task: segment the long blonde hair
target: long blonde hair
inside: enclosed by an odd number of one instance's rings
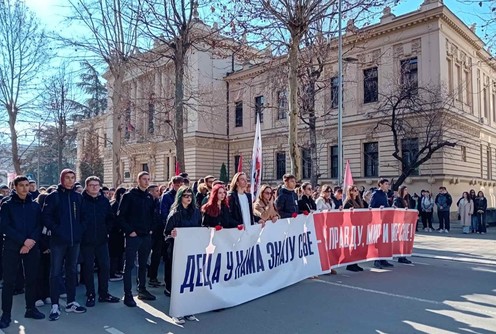
[[[257,201],[261,202],[265,204],[269,204],[267,203],[266,203],[263,197],[263,194],[267,188],[270,188],[272,191],[272,187],[269,185],[267,184],[265,184],[261,186],[259,193],[257,197]],[[272,199],[273,199],[273,194],[271,194],[271,197],[269,201]]]

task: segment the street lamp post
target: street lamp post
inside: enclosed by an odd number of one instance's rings
[[[338,184],[341,185],[343,181],[343,158],[342,125],[343,101],[343,85],[342,78],[343,72],[342,45],[342,0],[338,0]]]

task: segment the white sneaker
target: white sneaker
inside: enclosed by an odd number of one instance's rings
[[[440,233],[444,233],[444,229],[440,229],[439,232]]]
[[[36,300],[35,305],[36,307],[40,307],[45,305],[45,302],[44,301],[40,299],[41,300]]]
[[[60,312],[58,304],[53,304],[49,315],[49,320],[51,321],[55,321],[59,319],[61,312]]]
[[[191,321],[199,321],[198,317],[197,319],[195,315],[188,315],[184,317],[186,320]]]
[[[81,306],[76,302],[72,302],[68,304],[67,303],[65,310],[67,312],[81,313],[85,313],[87,311],[85,307]]]
[[[63,293],[65,294],[60,294],[60,298],[65,298],[63,299],[67,298],[67,293]]]
[[[445,228],[444,233],[448,234],[449,232],[450,231],[446,229]]]
[[[424,228],[423,231],[428,232],[428,228]]]
[[[172,319],[175,324],[184,324],[185,322],[185,321],[184,317],[173,317]]]

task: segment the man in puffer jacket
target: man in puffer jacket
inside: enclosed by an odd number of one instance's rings
[[[447,191],[446,187],[442,186],[439,189],[439,193],[435,199],[435,203],[437,207],[437,212],[439,220],[439,227],[438,231],[441,233],[446,232],[444,233],[449,233],[450,227],[450,208],[452,204],[452,197]]]
[[[65,280],[67,296],[66,312],[82,313],[86,312],[86,308],[78,304],[75,300],[75,294],[77,274],[77,263],[79,255],[81,238],[84,231],[84,226],[81,220],[81,209],[82,197],[74,188],[76,177],[75,172],[69,169],[63,169],[60,175],[60,183],[57,189],[47,196],[41,215],[43,224],[51,233],[50,245],[51,251],[50,286],[50,291],[52,307],[48,320],[54,321],[59,319],[60,315],[59,300],[60,294],[59,285],[63,280],[63,270],[65,262],[66,275]]]
[[[293,214],[298,214],[299,210],[298,203],[298,199],[297,195],[295,191],[296,183],[296,179],[294,175],[289,174],[285,174],[283,177],[284,186],[278,192],[278,196],[275,202],[276,208],[281,218],[291,218]]]
[[[85,181],[85,191],[83,192],[82,213],[82,221],[86,228],[82,238],[81,247],[81,252],[83,259],[83,272],[87,299],[86,306],[91,307],[95,306],[95,290],[93,272],[93,266],[96,258],[98,266],[98,286],[99,302],[115,303],[119,302],[119,298],[113,296],[108,293],[108,287],[110,264],[108,245],[108,235],[112,227],[114,217],[109,201],[100,191],[101,182],[99,178],[95,176],[90,176]]]

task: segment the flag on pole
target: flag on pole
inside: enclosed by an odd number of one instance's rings
[[[349,163],[349,160],[347,160],[345,169],[343,187],[343,203],[345,202],[346,198],[347,188],[352,185],[353,185],[353,180],[351,171]]]
[[[176,160],[175,169],[175,176],[177,176],[181,173],[180,166],[179,162],[177,161]]]
[[[14,172],[10,173],[7,173],[7,184],[10,188],[10,186],[13,181],[17,176],[18,175]]]
[[[243,171],[242,163],[243,165],[243,158],[241,154],[238,161],[238,165],[237,172],[240,173]]]
[[[261,184],[262,168],[262,146],[260,125],[260,121],[259,114],[257,114],[256,130],[255,135],[253,148],[252,155],[251,182],[251,191],[252,199],[254,202],[257,197]]]

